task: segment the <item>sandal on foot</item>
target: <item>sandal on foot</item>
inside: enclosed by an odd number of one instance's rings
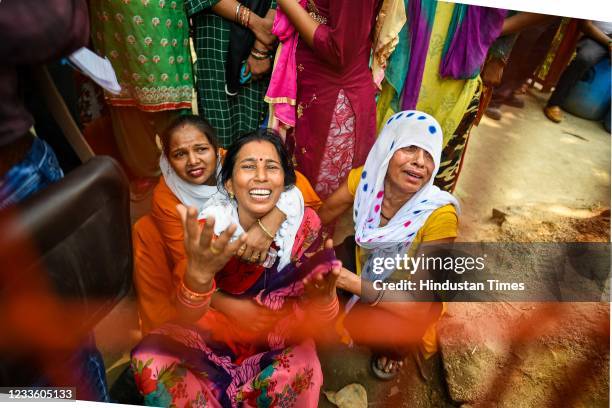
[[[558,106],[546,106],[543,110],[546,117],[550,120],[556,123],[560,123],[563,119],[563,114],[560,107]]]
[[[379,379],[385,381],[389,381],[393,379],[398,375],[399,371],[403,365],[403,361],[399,360],[393,360],[381,355],[373,355],[371,359],[371,369],[374,375]],[[383,369],[380,363],[383,358],[384,360],[382,363]]]

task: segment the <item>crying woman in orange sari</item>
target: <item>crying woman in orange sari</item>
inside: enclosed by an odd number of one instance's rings
[[[198,227],[194,208],[184,215],[187,259],[187,271],[176,293],[180,321],[168,323],[147,335],[132,353],[132,366],[138,387],[147,404],[161,406],[190,404],[226,407],[245,406],[317,406],[322,375],[313,339],[296,335],[297,328],[307,321],[330,322],[337,314],[336,281],[340,272],[340,263],[336,260],[332,249],[324,248],[319,219],[313,210],[303,207],[295,214],[289,215],[275,236],[266,261],[263,265],[245,263],[234,256],[245,242],[245,232],[276,205],[281,193],[295,182],[295,173],[278,137],[266,131],[258,131],[238,139],[228,150],[220,179],[228,197],[210,203],[200,214],[204,226]],[[209,308],[210,299],[215,291],[221,291],[232,297],[252,300],[267,319],[266,327],[249,328],[250,320],[239,327],[221,313]]]

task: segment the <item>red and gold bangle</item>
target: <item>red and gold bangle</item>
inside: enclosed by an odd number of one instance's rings
[[[182,295],[177,293],[177,301],[187,308],[195,309],[199,309],[204,307],[208,307],[210,303],[211,299],[211,298],[206,299],[196,302],[189,301],[189,300],[184,298]]]
[[[248,12],[247,14],[245,27],[248,28],[250,23],[251,10],[249,9],[248,8]]]
[[[190,302],[200,302],[209,299],[213,294],[217,288],[217,283],[213,280],[212,288],[207,292],[195,292],[190,289],[185,285],[185,281],[181,279],[181,284],[179,285],[177,294],[182,298]]]
[[[339,311],[339,301],[336,295],[333,300],[327,305],[322,307],[314,307],[318,317],[325,321],[329,321],[334,319],[337,315]]]
[[[248,25],[250,20],[250,16],[251,10],[244,6],[241,8],[240,19],[240,24],[243,26],[248,28]]]

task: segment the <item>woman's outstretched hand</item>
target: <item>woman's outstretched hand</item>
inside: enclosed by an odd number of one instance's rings
[[[342,263],[337,260],[332,263],[331,269],[327,274],[319,273],[314,273],[304,278],[303,281],[305,292],[305,296],[320,305],[326,305],[336,301],[337,297],[336,288],[338,279],[340,276],[342,268]],[[325,245],[326,249],[333,248],[333,242],[331,239],[326,241]]]
[[[187,268],[184,279],[191,290],[198,292],[204,292],[210,289],[215,274],[221,270],[247,238],[246,234],[242,234],[239,238],[232,242],[230,240],[236,229],[236,225],[233,224],[222,233],[218,238],[214,239],[214,227],[215,221],[213,217],[207,218],[206,222],[202,228],[197,219],[197,212],[195,208],[178,205],[177,209],[181,217],[184,229],[184,237],[187,260]]]

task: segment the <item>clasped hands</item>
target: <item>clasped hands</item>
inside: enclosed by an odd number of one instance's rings
[[[260,51],[268,52],[274,49],[277,38],[271,31],[274,19],[275,13],[270,13],[263,18],[259,17],[254,20],[251,29],[256,39],[253,47],[253,51],[247,58],[245,75],[251,73],[253,80],[259,80],[272,69],[272,60],[269,58],[262,59],[254,57],[253,52],[258,55]]]

